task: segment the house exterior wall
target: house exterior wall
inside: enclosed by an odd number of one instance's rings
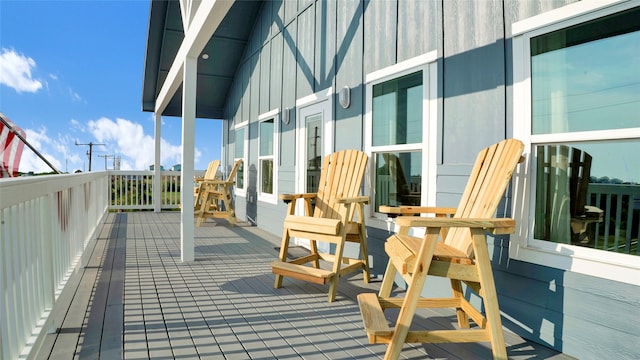
[[[525,0],[329,1],[299,0],[264,2],[242,62],[239,66],[227,103],[223,139],[226,167],[233,165],[234,126],[248,121],[247,194],[235,198],[237,216],[279,236],[286,210],[282,201],[275,204],[257,201],[258,115],[276,109],[295,109],[296,100],[328,88],[333,88],[334,150],[349,148],[364,149],[365,75],[434,50],[438,53],[437,98],[438,129],[436,199],[439,206],[456,206],[466,182],[478,150],[512,135],[512,73],[510,31],[512,23],[574,2],[570,0],[541,1]],[[636,314],[640,299],[639,287],[541,266],[508,258],[509,237],[489,239],[504,327],[520,335],[578,358],[631,358],[639,354],[636,343],[640,327],[629,315]],[[279,123],[278,176],[278,193],[291,193],[295,191],[296,111],[290,111],[290,123]],[[387,229],[371,227],[368,232],[370,251],[374,258],[373,273],[383,275],[387,260],[382,244],[388,234]],[[337,92],[344,86],[351,87],[351,106],[346,109],[339,106]],[[428,280],[432,287],[431,292],[438,293],[440,280]],[[509,206],[502,205],[498,215],[511,216]],[[511,204],[509,188],[503,204]]]

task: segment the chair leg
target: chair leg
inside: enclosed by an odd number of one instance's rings
[[[389,259],[383,278],[381,286],[379,292],[378,297],[389,297],[395,280],[395,276],[397,272],[396,268],[393,264],[391,259]]]
[[[201,226],[205,219],[206,209],[208,205],[209,193],[205,190],[204,193],[200,198],[201,202],[200,209],[198,213],[198,216],[196,226],[199,227]]]
[[[345,239],[346,234],[343,234],[342,241],[337,244],[336,251],[334,258],[334,261],[332,270],[334,274],[333,278],[330,281],[330,286],[328,296],[328,302],[333,302],[336,296],[337,288],[340,277],[340,273],[342,265],[342,261],[344,249]]]
[[[363,279],[365,284],[368,284],[370,281],[370,268],[368,254],[368,249],[366,235],[366,229],[363,229],[365,224],[361,224],[360,229],[360,248],[361,258],[363,262]]]
[[[280,250],[279,255],[279,261],[283,262],[287,262],[287,257],[290,237],[287,229],[285,228],[283,231],[283,233]],[[274,288],[282,288],[283,275],[275,274]]]
[[[315,260],[313,262],[313,267],[318,269],[320,268],[319,255],[317,247],[317,243],[316,240],[310,240],[310,253],[314,256]]]
[[[416,259],[416,266],[412,274],[411,284],[407,284],[408,288],[394,329],[392,338],[385,354],[384,360],[393,360],[398,359],[411,325],[428,272],[437,243],[439,232],[439,228],[426,228],[427,234]]]
[[[468,314],[460,307],[456,307],[456,311],[459,328],[469,328],[469,319]],[[459,301],[464,297],[462,290],[462,286],[460,280],[451,279],[450,281],[452,287],[453,297]]]
[[[234,226],[236,223],[235,212],[232,203],[231,199],[230,190],[229,188],[225,186],[224,188],[225,196],[224,194],[222,198],[225,208],[225,210],[227,214],[227,219],[231,226]]]
[[[494,359],[507,359],[506,349],[502,327],[496,289],[490,264],[491,264],[486,243],[484,232],[482,229],[472,229],[472,235],[474,238],[474,253],[475,253],[483,296],[487,323],[487,329],[490,333],[492,348]]]

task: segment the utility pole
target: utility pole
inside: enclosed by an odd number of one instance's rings
[[[88,172],[92,171],[91,170],[92,160],[92,149],[95,144],[96,146],[100,145],[104,146],[106,144],[99,144],[90,142],[87,144],[79,144],[76,139],[75,145],[78,146],[89,146],[89,150],[87,153],[89,159]]]
[[[104,158],[105,164],[105,168],[103,169],[107,170],[107,159],[110,158],[115,158],[115,155],[98,155],[98,157],[100,157]]]

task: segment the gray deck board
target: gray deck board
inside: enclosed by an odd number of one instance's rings
[[[362,326],[355,295],[364,291],[377,292],[380,280],[364,284],[360,273],[341,279],[336,303],[327,303],[327,287],[285,278],[282,289],[273,289],[273,277],[269,263],[276,258],[279,238],[254,227],[242,226],[230,227],[225,220],[209,221],[195,231],[196,260],[189,263],[180,263],[179,213],[128,212],[108,215],[98,235],[89,265],[81,269],[83,276],[79,281],[60,333],[48,335],[38,359],[71,359],[75,358],[114,359],[382,359],[386,345],[370,345]],[[408,344],[403,347],[402,359],[447,359],[492,358],[488,344],[436,344],[430,345]],[[509,332],[505,332],[508,355],[514,359],[553,359],[562,360],[571,358],[534,343],[528,342]],[[438,310],[420,313],[424,318],[416,322],[418,327],[455,326],[454,311]]]

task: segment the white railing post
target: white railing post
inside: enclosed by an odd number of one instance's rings
[[[160,212],[162,207],[162,190],[161,186],[162,182],[161,171],[161,123],[162,121],[160,113],[154,113],[155,125],[155,130],[154,134],[155,140],[155,157],[154,164],[153,191],[153,204],[154,212]]]
[[[53,255],[54,251],[52,244],[53,242],[51,236],[53,231],[52,226],[52,217],[51,213],[52,205],[55,201],[54,194],[47,194],[40,202],[40,237],[43,254],[49,254]],[[43,288],[44,304],[45,311],[51,311],[55,301],[55,288],[54,265],[52,256],[43,256],[42,263]],[[57,319],[52,319],[47,329],[47,333],[54,333],[58,327],[58,323]]]

